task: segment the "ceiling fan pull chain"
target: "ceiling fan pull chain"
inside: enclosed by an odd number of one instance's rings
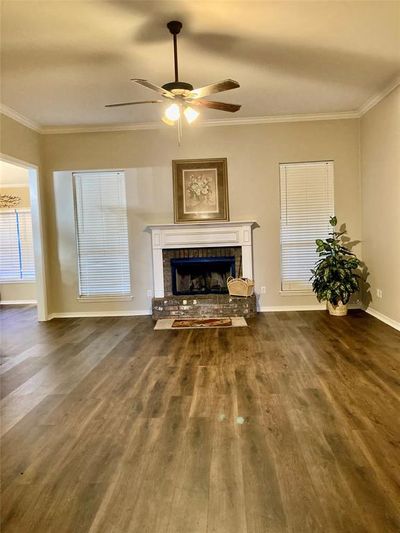
[[[182,136],[182,120],[180,116],[177,122],[177,128],[178,142],[178,146],[182,145],[181,144]]]

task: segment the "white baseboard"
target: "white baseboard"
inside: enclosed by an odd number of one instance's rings
[[[309,305],[300,305],[278,306],[267,306],[259,307],[258,310],[260,312],[274,312],[295,311],[305,311],[318,310],[322,310],[326,309],[326,305],[322,304],[311,304]]]
[[[48,316],[48,320],[55,318],[74,318],[97,317],[115,317],[132,316],[136,316],[151,315],[151,310],[127,310],[123,311],[82,311],[72,312],[50,313]]]
[[[37,304],[37,301],[35,300],[1,300],[0,303],[0,305],[28,305]]]
[[[275,306],[258,307],[258,312],[274,312],[297,311],[305,311],[322,310],[326,310],[326,302],[306,305]],[[348,307],[350,309],[360,309],[362,305],[358,304],[349,304]]]
[[[370,307],[364,309],[364,311],[374,317],[388,325],[399,331],[400,331],[400,322],[398,322]]]
[[[151,310],[127,310],[125,311],[91,311],[52,313],[48,315],[48,320],[55,318],[74,318],[97,317],[140,316],[151,315]],[[316,303],[318,304],[302,305],[280,306],[265,306],[257,308],[258,312],[274,312],[297,311],[301,311],[326,310],[326,303]],[[350,304],[349,309],[359,309],[361,308],[359,304]]]

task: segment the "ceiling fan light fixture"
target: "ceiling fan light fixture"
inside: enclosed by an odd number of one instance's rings
[[[180,119],[180,108],[178,104],[174,103],[172,104],[166,108],[164,115],[168,122],[172,122],[173,123]]]
[[[178,145],[182,136],[182,114],[184,115],[186,122],[190,125],[199,117],[199,112],[191,106],[200,106],[211,109],[232,113],[238,111],[241,106],[237,104],[231,104],[224,102],[212,101],[204,98],[213,94],[231,90],[240,87],[238,82],[231,79],[227,79],[198,88],[194,89],[192,84],[185,82],[179,80],[178,63],[177,37],[183,27],[181,21],[169,21],[167,26],[173,38],[174,80],[159,86],[145,79],[139,78],[133,78],[130,80],[141,86],[151,90],[159,95],[157,100],[153,100],[126,102],[105,105],[109,108],[135,105],[140,104],[163,104],[166,100],[169,102],[162,115],[162,122],[170,126],[177,125],[178,137]]]
[[[188,124],[190,124],[195,121],[198,117],[199,116],[199,112],[198,112],[191,107],[190,106],[186,106],[184,112],[185,117]]]

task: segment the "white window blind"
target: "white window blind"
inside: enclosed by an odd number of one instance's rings
[[[79,296],[85,298],[130,296],[131,292],[126,196],[125,189],[125,177],[123,172],[106,172],[88,173],[74,173],[76,212],[76,224],[78,259],[79,285]]]
[[[315,251],[316,247],[315,242],[317,238],[326,239],[330,230],[329,219],[334,213],[334,187],[333,164],[332,160],[323,162],[280,164],[281,218],[281,286],[283,291],[298,291],[311,290],[310,271],[318,257]]]
[[[33,251],[32,228],[31,213],[29,209],[19,209],[17,210],[6,210],[0,211],[0,280],[2,283],[23,281],[35,281],[34,253]]]

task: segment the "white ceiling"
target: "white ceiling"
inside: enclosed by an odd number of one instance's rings
[[[288,114],[340,112],[357,109],[396,78],[400,71],[400,2],[372,1],[267,2],[263,1],[167,1],[150,2],[30,0],[2,0],[2,103],[41,125],[93,125],[158,121],[161,112],[158,106],[153,105],[104,110],[107,103],[153,98],[155,93],[129,82],[132,77],[146,78],[159,85],[173,80],[172,43],[164,23],[172,19],[183,20],[184,26],[179,42],[180,78],[198,87],[227,78],[237,79],[241,88],[218,95],[214,99],[242,104],[242,109],[234,115],[211,110],[202,110],[203,118],[253,117]]]

